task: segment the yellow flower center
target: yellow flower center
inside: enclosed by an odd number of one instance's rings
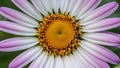
[[[51,24],[49,26],[46,31],[45,36],[46,34],[46,38],[49,44],[52,44],[50,46],[54,48],[60,49],[68,47],[68,44],[70,44],[71,40],[74,39],[75,33],[73,28],[67,21],[57,20],[59,21],[55,21]]]
[[[50,54],[54,54],[55,56],[58,55],[64,56],[65,55],[72,53],[78,45],[78,36],[82,35],[81,34],[80,27],[73,17],[71,17],[67,14],[53,14],[49,15],[50,16],[44,18],[43,22],[41,22],[41,26],[38,28],[38,32],[37,36],[39,37],[40,41],[40,45],[44,47],[44,51],[45,50]]]

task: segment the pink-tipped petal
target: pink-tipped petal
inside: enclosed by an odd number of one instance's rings
[[[38,27],[39,26],[38,22],[33,19],[30,17],[20,12],[13,9],[12,9],[5,7],[0,7],[0,14],[9,19],[19,24],[30,27]]]
[[[120,58],[114,53],[106,48],[102,46],[95,44],[85,41],[81,41],[80,45],[82,45],[80,46],[91,54],[95,56],[100,59],[113,64],[118,64],[120,62]]]
[[[110,67],[105,61],[101,60],[94,56],[88,53],[88,56],[94,61],[96,61],[94,62],[98,64],[99,68],[110,68]],[[97,68],[97,67],[96,66],[96,68]]]
[[[120,41],[120,34],[116,34],[118,37]],[[118,46],[115,46],[119,48],[120,48],[120,42]]]
[[[25,36],[32,36],[36,35],[36,31],[37,32],[35,29],[22,26],[12,22],[4,21],[0,21],[0,31],[2,31],[13,34]]]
[[[42,49],[42,48],[39,47],[41,46],[37,46],[35,47],[34,47],[30,49],[29,49],[18,56],[9,64],[9,68],[22,68],[28,64],[33,60],[41,53]]]
[[[26,0],[12,0],[13,3],[23,11],[27,14],[34,18],[38,20],[42,20],[42,17],[38,11],[33,7],[31,3],[30,3]]]
[[[15,51],[22,50],[35,46],[38,42],[38,39],[33,37],[19,37],[15,38],[12,38],[1,41],[0,42],[0,51],[7,52]]]
[[[109,19],[105,19],[98,22],[96,22],[83,26],[83,31],[86,32],[96,32],[108,30],[116,27],[120,26],[120,18],[107,18]]]
[[[88,41],[99,44],[103,45],[112,46],[118,46],[120,44],[120,40],[118,36],[114,34],[103,32],[99,33],[85,33],[82,38]]]
[[[94,9],[100,4],[102,0],[91,0],[86,4],[88,5],[84,6],[84,8],[80,11],[79,12],[77,18],[80,19],[81,19],[81,15],[82,17],[85,13]]]
[[[77,49],[78,51],[79,52],[80,52],[83,57],[96,68],[110,68],[110,67],[106,62],[101,60],[102,59],[99,59],[96,57],[92,55],[86,51],[82,48],[81,47]]]
[[[97,9],[91,14],[85,18],[83,19],[81,19],[81,23],[85,23],[92,20],[96,19],[100,19],[99,20],[104,18],[112,14],[118,7],[118,3],[116,2],[113,2],[109,3]]]
[[[111,32],[105,31],[103,32],[109,34],[116,36],[116,37],[120,40],[120,34]],[[118,46],[114,46],[120,48],[120,41],[119,41],[118,45],[119,44]]]

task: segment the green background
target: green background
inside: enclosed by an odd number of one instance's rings
[[[6,52],[8,53],[2,52],[0,52],[0,68],[8,68],[8,65],[12,60],[13,59],[22,52],[24,51],[18,51],[16,52],[8,52],[10,53]],[[19,10],[11,1],[12,0],[0,0],[0,6],[4,6],[9,7],[14,9]],[[0,40],[6,39],[9,38],[16,37],[16,35],[9,34],[4,32],[0,31]],[[110,16],[108,17],[120,17],[120,6],[117,11]],[[120,0],[103,0],[101,4],[98,6],[100,6],[107,3],[114,1],[117,1],[120,5]],[[120,57],[120,49],[111,47],[108,48],[111,49],[113,51]],[[116,28],[109,31],[115,32],[120,34],[120,27]],[[111,65],[111,68],[120,68],[120,64],[116,65]],[[0,20],[7,20],[7,19],[3,17],[0,15]],[[27,68],[27,67],[28,66],[24,67]]]

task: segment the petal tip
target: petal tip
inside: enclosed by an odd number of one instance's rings
[[[119,64],[120,63],[120,59],[119,58],[116,62],[116,64]]]
[[[8,10],[10,8],[6,7],[0,7],[0,11],[3,12]]]
[[[0,7],[0,11],[5,8],[6,7]]]
[[[15,66],[14,65],[10,63],[8,67],[11,68],[15,68]]]
[[[114,1],[115,2],[111,2],[111,4],[118,7],[119,3],[118,3]]]

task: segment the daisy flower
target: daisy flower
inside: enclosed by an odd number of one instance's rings
[[[118,3],[114,2],[111,2],[97,8],[97,7],[101,2],[103,0],[33,0],[29,1],[25,0],[11,0],[15,5],[23,11],[23,13],[10,8],[4,7],[0,7],[0,14],[5,17],[9,19],[11,21],[0,21],[0,30],[9,33],[21,36],[0,41],[0,51],[7,52],[17,51],[27,49],[27,50],[18,56],[10,63],[8,67],[11,68],[22,68],[28,64],[31,63],[29,67],[30,68],[109,68],[111,67],[107,64],[109,63],[114,64],[118,64],[120,61],[119,57],[114,53],[105,47],[106,46],[120,47],[120,35],[118,34],[107,31],[113,28],[120,26],[120,18],[105,18],[107,17],[113,13],[118,7]]]

